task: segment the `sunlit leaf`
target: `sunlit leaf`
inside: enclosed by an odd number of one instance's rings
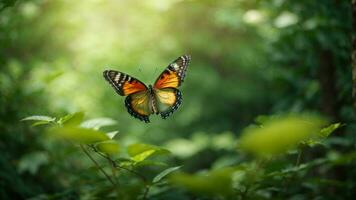
[[[20,121],[36,121],[30,125],[33,126],[46,125],[51,123],[55,121],[56,118],[51,117],[47,116],[38,115],[36,116],[30,116],[23,119]]]
[[[95,145],[96,148],[101,152],[108,154],[117,154],[120,150],[120,146],[116,141],[110,140],[111,141],[107,141],[101,142]]]
[[[342,126],[340,123],[334,123],[336,124],[332,124],[325,128],[321,129],[317,137],[311,138],[308,139],[301,142],[301,143],[306,145],[310,147],[313,147],[317,145],[321,145],[325,144],[322,142],[333,132],[337,129]]]
[[[149,150],[154,150],[153,154],[154,153],[161,154],[171,153],[168,150],[157,146],[146,144],[138,143],[136,144],[132,144],[128,146],[128,154],[132,157],[136,156],[136,155],[140,154]]]
[[[40,121],[47,122],[51,122],[55,120],[55,118],[49,116],[37,115],[33,115],[35,116],[31,116],[21,119],[21,121]]]
[[[323,128],[320,132],[320,136],[325,138],[327,137],[337,129],[342,126],[341,123],[335,123],[328,126],[329,127]]]
[[[182,167],[180,166],[175,166],[177,167],[173,167],[166,169],[154,177],[153,181],[151,182],[153,183],[157,183],[163,178],[173,172],[176,171]]]
[[[84,112],[75,112],[77,113],[69,114],[67,115],[61,118],[60,118],[58,122],[63,125],[66,126],[76,126],[78,125],[83,121],[84,117]]]
[[[114,120],[110,118],[96,118],[94,119],[87,120],[83,122],[82,121],[81,127],[88,128],[92,128],[96,130],[97,130],[102,127],[107,126],[115,125],[117,122]]]
[[[140,162],[144,160],[149,157],[157,151],[153,149],[151,149],[146,151],[145,151],[135,155],[135,156],[132,157],[132,161],[133,160],[136,162]]]
[[[117,133],[119,133],[119,131],[114,131],[106,133],[109,138],[112,139],[116,136]]]
[[[287,116],[287,117],[270,120],[264,123],[262,127],[255,127],[249,128],[244,131],[239,144],[240,148],[253,153],[260,156],[265,155],[270,155],[283,153],[292,148],[293,148],[301,142],[306,140],[310,138],[316,137],[320,130],[323,125],[325,125],[325,120],[319,117],[311,116]]]
[[[49,135],[54,137],[66,139],[71,140],[71,141],[80,143],[89,144],[109,140],[109,137],[104,133],[103,132],[91,129],[75,127],[65,126],[66,127],[62,127],[49,129]]]

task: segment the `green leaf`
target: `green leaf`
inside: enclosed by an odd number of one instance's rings
[[[117,133],[119,133],[119,131],[114,131],[106,133],[109,138],[112,139],[116,136]]]
[[[154,177],[152,183],[157,183],[163,178],[169,174],[181,168],[181,166],[175,166],[177,167],[172,167],[165,170],[160,173]]]
[[[101,142],[95,145],[95,146],[100,152],[108,154],[115,154],[119,153],[120,149],[120,145],[116,142],[112,140],[108,141]]]
[[[121,166],[126,167],[130,167],[134,165],[135,163],[136,162],[131,159],[127,158],[120,158],[116,160],[119,164]]]
[[[64,74],[64,71],[60,70],[55,70],[57,71],[53,71],[50,73],[46,74],[46,75],[43,79],[44,82],[48,84],[50,83],[59,77]]]
[[[21,121],[38,121],[51,122],[55,120],[55,118],[49,116],[39,115],[33,115],[35,116],[31,116],[21,119]]]
[[[111,126],[116,124],[117,122],[114,120],[110,118],[94,118],[96,119],[92,119],[84,121],[81,125],[81,127],[87,128],[91,128],[97,130],[102,127],[107,126]]]
[[[136,162],[140,162],[145,160],[145,159],[149,157],[157,151],[153,149],[151,149],[146,151],[145,151],[138,154],[137,154],[130,159],[134,160]]]
[[[30,116],[23,119],[20,121],[36,121],[30,125],[32,126],[36,126],[50,124],[50,123],[55,121],[56,118],[51,117],[47,116],[37,115],[35,116]]]
[[[136,156],[137,155],[145,152],[149,150],[154,150],[153,153],[162,154],[166,154],[171,152],[168,150],[157,146],[146,144],[138,143],[136,144],[132,144],[128,146],[128,154],[132,157]],[[147,152],[146,154],[148,154]]]
[[[109,137],[104,133],[103,132],[91,129],[75,127],[66,126],[64,127],[60,127],[49,129],[50,136],[71,140],[71,141],[80,143],[89,144],[100,142],[104,141],[109,140]]]
[[[335,123],[328,126],[329,127],[324,128],[320,131],[320,135],[322,138],[326,138],[333,132],[337,129],[342,126],[341,123]]]
[[[263,127],[250,127],[244,131],[240,140],[240,148],[253,153],[259,156],[274,155],[278,154],[283,153],[297,146],[300,142],[305,141],[311,138],[316,138],[322,126],[324,126],[326,122],[325,120],[319,117],[307,115],[301,115],[297,116],[289,116],[281,117],[269,120],[263,124]]]
[[[325,128],[321,129],[317,137],[307,139],[307,140],[301,142],[301,144],[308,145],[306,146],[313,147],[317,145],[323,145],[323,141],[333,132],[337,129],[342,126],[340,123],[334,123]]]
[[[59,119],[58,123],[59,123],[65,126],[77,126],[83,121],[84,117],[84,113],[82,112],[77,112],[75,113],[69,114]]]

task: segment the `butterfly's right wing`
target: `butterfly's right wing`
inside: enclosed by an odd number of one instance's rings
[[[125,105],[129,113],[136,118],[149,123],[149,115],[152,114],[152,110],[150,106],[150,97],[148,89],[141,81],[124,73],[113,70],[105,70],[103,73],[104,78],[108,81],[118,94],[122,96],[127,96],[125,100]]]

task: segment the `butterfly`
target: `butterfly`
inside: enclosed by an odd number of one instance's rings
[[[171,115],[182,103],[182,94],[178,89],[184,81],[186,71],[191,59],[190,55],[182,55],[166,67],[156,80],[154,84],[147,87],[146,85],[137,79],[127,74],[113,70],[106,70],[102,73],[105,78],[120,96],[126,96],[125,103],[128,112],[134,117],[147,123],[151,122],[148,117],[152,114],[159,114],[164,119]]]

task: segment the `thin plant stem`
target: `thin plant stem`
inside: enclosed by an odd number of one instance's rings
[[[113,160],[110,157],[110,156],[104,154],[98,151],[97,150],[95,147],[91,146],[96,153],[106,159],[111,163],[112,167],[125,170],[135,175],[142,180],[142,181],[145,185],[145,191],[144,191],[142,199],[145,200],[147,199],[147,196],[151,187],[151,186],[148,182],[146,178],[146,177],[139,173],[131,169],[121,166],[117,165],[117,163]]]
[[[112,185],[116,187],[116,184],[115,183],[110,177],[102,168],[90,154],[81,143],[80,146],[83,151],[96,166],[105,176],[111,183]]]
[[[150,185],[148,184],[146,184],[145,189],[143,196],[143,200],[146,200],[147,199],[147,195],[148,195],[150,189]]]
[[[298,154],[296,162],[296,163],[297,168],[300,164],[302,156],[303,151],[302,148],[298,148]]]

